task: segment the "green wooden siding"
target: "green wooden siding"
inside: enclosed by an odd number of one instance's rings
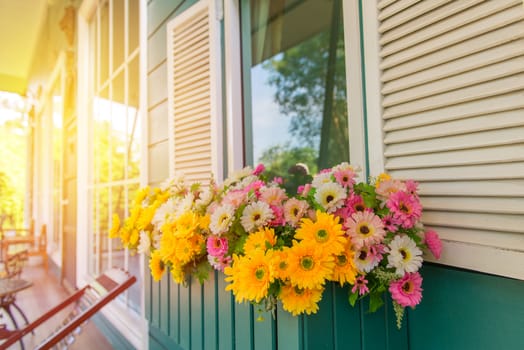
[[[168,298],[157,302],[158,314],[153,310],[150,321],[150,348],[191,350],[196,349],[225,349],[252,350],[295,349],[299,350],[344,349],[378,350],[395,349],[492,349],[500,347],[506,349],[524,349],[524,338],[521,333],[524,326],[524,282],[510,279],[434,265],[423,267],[424,287],[423,303],[414,311],[409,311],[400,330],[396,328],[395,318],[390,304],[373,314],[367,313],[367,305],[359,305],[353,309],[347,302],[347,289],[331,284],[327,286],[318,314],[301,317],[294,317],[279,308],[274,320],[270,314],[263,314],[265,321],[257,321],[258,312],[249,304],[235,304],[230,293],[224,290],[223,274],[214,274],[203,286],[193,280],[186,288],[174,284],[152,283],[151,290],[157,287],[160,298]],[[167,316],[167,324],[162,323],[163,318]],[[168,290],[169,294],[161,292],[162,288]]]
[[[417,309],[409,314],[409,337],[411,349],[514,349],[524,349],[524,282],[512,279],[430,265],[423,268],[422,274],[424,279],[423,287],[424,291],[422,302]]]

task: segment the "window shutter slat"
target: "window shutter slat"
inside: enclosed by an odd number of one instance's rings
[[[185,179],[189,182],[199,182],[208,183],[212,174],[219,177],[222,172],[219,156],[222,142],[220,127],[221,113],[220,100],[218,96],[221,82],[219,53],[217,49],[220,40],[218,22],[214,15],[214,0],[199,2],[171,21],[167,26],[168,56],[168,72],[170,139],[170,174],[183,173]]]

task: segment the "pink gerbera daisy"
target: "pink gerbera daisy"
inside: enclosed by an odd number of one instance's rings
[[[352,242],[356,249],[360,249],[363,245],[372,246],[370,245],[381,243],[385,235],[384,226],[381,220],[378,216],[371,212],[356,212],[347,220],[346,225],[348,227],[347,232],[350,237]]]
[[[264,182],[260,180],[256,180],[247,185],[243,190],[246,194],[252,191],[254,192],[257,197],[257,199],[260,195],[260,189],[265,186]]]
[[[392,194],[401,191],[405,191],[406,189],[406,185],[402,182],[398,180],[392,179],[386,179],[386,180],[378,182],[378,187],[377,185],[376,192],[378,197],[383,200],[387,200]]]
[[[237,208],[247,200],[247,195],[244,191],[240,190],[232,190],[225,196],[222,202],[223,205],[229,205],[234,208],[236,209]]]
[[[418,272],[413,273],[407,273],[400,279],[391,283],[389,287],[390,292],[394,301],[396,301],[400,305],[404,307],[408,306],[413,307],[420,303],[422,296],[422,278]]]
[[[352,192],[348,198],[347,199],[345,205],[346,206],[350,209],[352,213],[365,211],[367,207],[366,207],[363,199],[362,196],[356,194]]]
[[[283,207],[280,205],[270,205],[270,207],[273,212],[273,218],[269,223],[270,226],[282,226],[285,224],[284,211]]]
[[[369,292],[369,288],[367,286],[368,280],[365,279],[365,276],[360,276],[358,277],[357,277],[354,285],[351,291],[352,293],[356,293],[358,290],[359,295],[363,295]]]
[[[207,240],[206,247],[209,255],[215,256],[215,257],[224,255],[228,250],[228,242],[226,238],[225,237],[221,237],[214,235],[210,235]]]
[[[292,226],[296,226],[299,222],[301,218],[305,215],[308,208],[308,205],[306,201],[295,198],[291,198],[287,200],[283,207],[284,211],[284,217],[287,223],[288,223]]]
[[[402,191],[399,191],[392,194],[391,195],[386,204],[393,216],[394,220],[404,228],[412,228],[415,224],[420,218],[422,213],[422,207],[419,201],[418,197],[414,196]]]
[[[252,174],[256,176],[260,175],[265,169],[265,166],[264,165],[260,163],[260,165],[259,163],[255,169]]]
[[[355,182],[355,174],[352,169],[348,168],[344,168],[346,169],[335,170],[333,174],[336,180],[339,184],[345,188],[352,188],[352,187]]]
[[[208,261],[212,267],[216,270],[220,271],[224,271],[225,267],[230,266],[232,260],[230,256],[216,256],[208,255]]]
[[[407,192],[413,195],[417,195],[419,183],[413,180],[406,180],[405,182],[406,192]]]
[[[284,190],[278,187],[264,187],[260,189],[260,200],[265,202],[271,206],[277,205],[281,205],[284,200],[288,198]]]
[[[436,259],[440,259],[442,248],[442,243],[438,235],[435,231],[431,230],[425,232],[424,242],[428,247],[428,248]]]
[[[392,215],[388,215],[384,217],[383,216],[382,221],[386,230],[389,232],[395,233],[398,229],[398,228],[394,220]]]

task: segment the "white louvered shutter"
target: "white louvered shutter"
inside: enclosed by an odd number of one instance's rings
[[[167,41],[168,87],[170,154],[170,175],[183,174],[188,182],[208,183],[213,173],[215,179],[219,180],[222,174],[222,144],[221,111],[220,42],[219,19],[217,18],[214,0],[199,2],[167,24]]]
[[[444,240],[445,246],[443,262],[447,264],[524,279],[524,7],[521,0],[499,0],[493,1],[463,0],[457,1],[441,0],[423,1],[378,1],[379,37],[380,49],[385,161],[385,170],[399,178],[412,178],[420,182],[422,199],[425,210],[424,223],[436,229]]]

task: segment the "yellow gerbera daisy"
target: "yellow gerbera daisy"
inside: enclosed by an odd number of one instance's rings
[[[235,295],[236,301],[240,303],[245,300],[253,302],[259,302],[266,297],[270,284],[274,280],[270,263],[271,259],[271,252],[265,253],[259,250],[254,252],[252,256],[245,256],[239,257],[235,255],[233,259],[233,268],[226,267],[224,271],[227,276],[225,280],[232,283],[226,286],[226,290],[232,290]]]
[[[175,242],[175,251],[176,259],[178,259],[179,260],[181,265],[187,264],[187,263],[191,261],[194,255],[194,251],[195,251],[193,244],[187,239],[181,238],[183,239],[176,239]]]
[[[326,254],[333,254],[337,255],[344,251],[344,247],[347,241],[342,225],[338,223],[338,218],[331,214],[321,212],[317,210],[316,215],[316,220],[314,221],[308,218],[303,218],[295,234],[295,238],[306,241],[314,242],[318,248],[324,250]]]
[[[129,240],[129,247],[136,247],[138,244],[139,239],[140,235],[138,230],[137,229],[133,229],[130,235]]]
[[[210,215],[208,214],[201,216],[198,217],[199,220],[198,224],[201,229],[209,231],[210,221]]]
[[[113,215],[112,226],[110,230],[109,235],[110,238],[117,238],[120,230],[120,225],[121,225],[119,216],[116,214]]]
[[[251,255],[256,250],[260,250],[265,251],[272,247],[276,244],[276,238],[274,233],[274,229],[265,227],[263,227],[254,233],[249,235],[244,244],[244,251],[245,255]]]
[[[358,274],[354,261],[354,253],[351,248],[351,244],[348,242],[343,252],[335,256],[335,266],[333,272],[332,281],[339,282],[342,287],[344,283],[355,284],[356,275]]]
[[[150,224],[157,209],[156,205],[152,205],[142,210],[136,224],[138,230],[146,230]]]
[[[150,270],[152,276],[155,281],[159,281],[163,278],[162,277],[165,272],[166,268],[165,264],[160,255],[159,251],[154,251],[151,255],[149,262],[149,266]]]
[[[187,237],[191,236],[198,227],[199,221],[197,215],[191,211],[186,211],[176,220],[175,224],[176,228],[175,235],[179,237]]]
[[[184,284],[185,282],[185,276],[182,268],[178,266],[173,266],[171,269],[171,275],[174,281],[178,284]]]
[[[174,260],[176,257],[176,252],[175,247],[176,249],[177,240],[174,235],[170,232],[164,232],[161,236],[160,238],[159,253],[162,258],[167,261]]]
[[[333,255],[326,253],[324,249],[320,249],[314,241],[303,241],[299,243],[295,241],[293,246],[288,250],[289,274],[291,284],[300,288],[319,288],[332,276],[335,263]]]
[[[134,205],[140,205],[149,193],[150,189],[148,185],[147,187],[142,188],[137,191],[134,199],[133,202]]]
[[[274,250],[272,256],[273,256],[272,260],[273,272],[275,279],[279,279],[285,282],[289,277],[289,273],[288,252],[289,248],[285,246],[283,250]]]
[[[391,176],[389,174],[385,173],[381,173],[381,174],[377,176],[375,184],[375,187],[378,188],[380,186],[381,182],[387,181],[391,179]]]
[[[283,286],[279,297],[282,302],[283,309],[289,312],[294,316],[304,313],[309,314],[316,313],[319,308],[318,303],[322,298],[323,288],[304,289],[290,285]]]

